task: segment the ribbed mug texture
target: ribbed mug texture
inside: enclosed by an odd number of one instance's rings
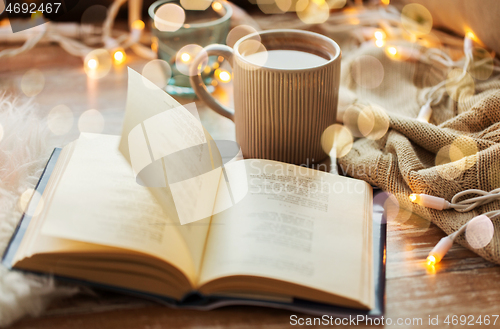
[[[337,107],[340,72],[340,57],[322,66],[308,69],[294,70],[284,70],[270,69],[265,67],[257,68],[235,55],[233,65],[236,137],[245,158],[260,158],[305,165],[321,161],[327,156],[321,146],[321,135],[326,128],[335,123]]]

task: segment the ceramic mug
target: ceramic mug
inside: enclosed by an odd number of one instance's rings
[[[245,158],[260,158],[305,165],[321,161],[327,156],[321,145],[321,135],[326,128],[335,123],[339,89],[341,50],[337,43],[325,36],[312,32],[297,30],[268,30],[247,35],[236,42],[233,48],[223,45],[210,45],[205,48],[205,56],[198,55],[192,64],[191,84],[199,98],[218,113],[234,121],[237,141]],[[221,104],[211,96],[198,73],[200,65],[207,56],[222,56],[231,64],[233,71],[234,101],[234,110]]]

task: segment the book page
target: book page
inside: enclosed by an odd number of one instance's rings
[[[173,221],[169,218],[147,188],[136,183],[129,165],[118,151],[119,136],[82,134],[76,142],[71,158],[46,209],[45,221],[41,230],[42,234],[67,239],[127,249],[134,251],[146,253],[169,262],[184,272],[191,281],[195,280],[196,272],[189,252]]]
[[[366,271],[371,271],[367,245],[371,243],[371,235],[367,231],[367,221],[371,224],[371,187],[362,181],[273,161],[248,159],[243,161],[246,167],[247,175],[240,178],[248,183],[249,193],[239,204],[213,217],[203,264],[200,285],[225,276],[250,275],[286,281],[358,300],[363,299],[365,289],[371,288],[369,282],[371,275],[366,276]]]
[[[183,106],[164,91],[133,70],[128,69],[129,79],[127,98],[127,105],[119,150],[130,164],[138,181],[148,188],[174,223],[173,227],[180,232],[190,253],[195,269],[199,269],[217,193],[219,180],[222,173],[220,166],[220,159],[211,147],[211,137],[201,124],[194,104]]]

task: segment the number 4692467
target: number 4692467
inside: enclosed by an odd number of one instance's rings
[[[449,315],[445,318],[444,323],[448,325],[459,325],[457,324],[464,325],[495,325],[499,316],[500,315],[485,315],[481,316],[480,314],[477,318],[473,315],[459,315],[461,316],[455,315]]]
[[[33,3],[11,3],[10,1],[5,9],[6,12],[11,13],[19,14],[20,13],[26,13],[33,14],[37,12],[45,13],[49,14],[53,13],[57,13],[62,3],[43,3],[39,4]]]

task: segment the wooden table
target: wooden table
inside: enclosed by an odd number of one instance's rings
[[[439,229],[425,220],[414,215],[403,223],[397,219],[388,223],[387,258],[386,315],[395,323],[399,317],[405,321],[421,318],[425,328],[430,316],[438,316],[441,326],[447,315],[483,315],[500,314],[500,268],[486,261],[460,246],[454,245],[448,255],[433,271],[426,268],[424,261],[429,251],[444,235]],[[170,309],[147,301],[108,292],[91,293],[87,291],[72,298],[54,302],[42,317],[35,319],[27,318],[15,324],[13,328],[177,328],[251,328],[255,327],[278,328],[290,327],[290,312],[254,307],[229,307],[209,312]],[[105,78],[96,81],[88,79],[82,68],[82,60],[68,55],[57,46],[41,46],[14,58],[2,59],[0,63],[0,92],[6,91],[21,95],[20,82],[24,73],[29,69],[36,68],[42,71],[45,77],[45,88],[34,100],[38,104],[40,117],[45,117],[54,106],[64,104],[70,107],[77,119],[81,113],[92,108],[100,111],[105,119],[103,134],[120,134],[126,98],[126,67],[115,68]],[[197,106],[203,123],[215,139],[234,139],[234,126],[232,122],[216,114],[198,101]],[[76,122],[69,134],[53,139],[54,143],[63,145],[79,136]],[[140,72],[146,62],[129,54],[129,65]],[[219,89],[216,95],[226,103],[232,103],[230,92]],[[190,100],[180,100],[185,103]]]

